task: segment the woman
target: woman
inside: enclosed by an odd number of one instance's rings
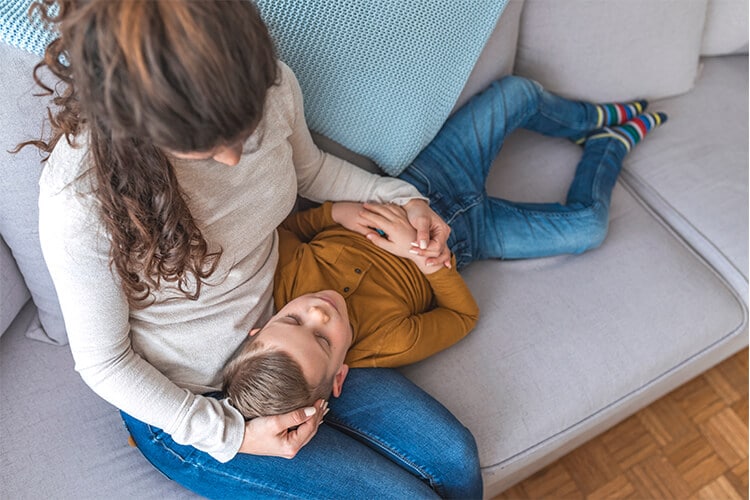
[[[321,151],[313,144],[305,123],[300,88],[290,69],[275,59],[272,43],[255,7],[246,0],[210,2],[80,0],[61,2],[56,21],[61,37],[50,44],[43,62],[65,85],[56,97],[51,140],[32,143],[50,153],[40,183],[40,239],[63,311],[77,370],[96,393],[119,408],[140,451],[165,475],[206,497],[269,496],[330,497],[387,495],[481,497],[481,481],[474,438],[441,405],[393,371],[352,370],[348,396],[332,400],[325,427],[321,425],[327,402],[277,417],[244,420],[217,391],[220,368],[249,330],[272,314],[272,279],[277,259],[276,227],[293,207],[297,194],[316,200],[390,201],[403,204],[426,252],[438,266],[447,260],[447,227],[413,187],[400,180],[371,175]]]

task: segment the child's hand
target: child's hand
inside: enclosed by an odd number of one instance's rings
[[[363,203],[347,202],[336,202],[332,204],[332,217],[334,221],[349,230],[364,235],[366,235],[372,231],[371,229],[362,224],[362,220],[359,215],[363,208]]]
[[[438,270],[441,266],[426,266],[426,257],[418,255],[418,251],[413,245],[417,236],[417,232],[411,224],[409,220],[405,209],[400,206],[392,204],[372,204],[366,203],[360,214],[360,219],[369,227],[381,231],[385,234],[381,235],[376,231],[370,230],[366,236],[376,245],[394,255],[409,259],[415,262],[422,272],[428,274]]]

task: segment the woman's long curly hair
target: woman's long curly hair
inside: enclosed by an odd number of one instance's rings
[[[45,21],[56,24],[60,36],[48,45],[44,59],[34,68],[34,80],[51,96],[57,111],[48,110],[52,137],[22,143],[17,149],[33,144],[49,155],[63,135],[71,145],[80,133],[87,136],[96,196],[111,243],[110,261],[120,277],[131,307],[146,307],[151,293],[165,282],[175,283],[188,299],[198,299],[203,281],[215,271],[221,251],[212,252],[190,212],[166,152],[202,152],[234,141],[257,125],[262,115],[267,90],[279,79],[273,43],[256,7],[248,0],[216,1],[110,0],[44,0],[34,5]],[[46,66],[60,81],[56,92],[40,81],[39,70]]]

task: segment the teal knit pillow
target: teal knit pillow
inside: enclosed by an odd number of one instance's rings
[[[306,117],[311,129],[374,161],[388,174],[399,175],[437,133],[453,107],[469,75],[508,0],[256,0],[277,45],[280,57],[294,70],[303,91]]]
[[[306,118],[311,129],[374,161],[387,173],[397,176],[433,138],[449,114],[508,0],[256,0],[257,4],[276,42],[280,57],[295,71],[304,94]],[[31,0],[1,0],[0,5],[0,40],[40,55],[53,36],[37,22],[29,21],[27,14]]]
[[[0,0],[0,41],[15,47],[27,50],[41,57],[43,56],[46,47],[55,37],[54,33],[46,29],[36,11],[32,19],[29,18],[29,9],[34,0]]]

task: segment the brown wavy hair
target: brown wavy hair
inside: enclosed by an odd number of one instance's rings
[[[187,205],[166,152],[200,152],[231,143],[256,126],[262,117],[267,90],[278,81],[279,72],[273,43],[256,7],[249,0],[202,1],[167,0],[43,0],[33,5],[44,21],[55,25],[60,35],[46,48],[45,58],[34,68],[34,79],[52,99],[56,112],[48,109],[51,137],[20,144],[16,150],[32,144],[49,155],[63,135],[71,146],[79,134],[87,134],[91,172],[95,176],[96,196],[111,243],[110,260],[120,278],[132,307],[146,307],[150,293],[164,282],[175,283],[186,297],[197,300],[203,281],[215,271],[222,250],[212,252]],[[38,71],[45,66],[61,81],[52,88],[41,81]]]

